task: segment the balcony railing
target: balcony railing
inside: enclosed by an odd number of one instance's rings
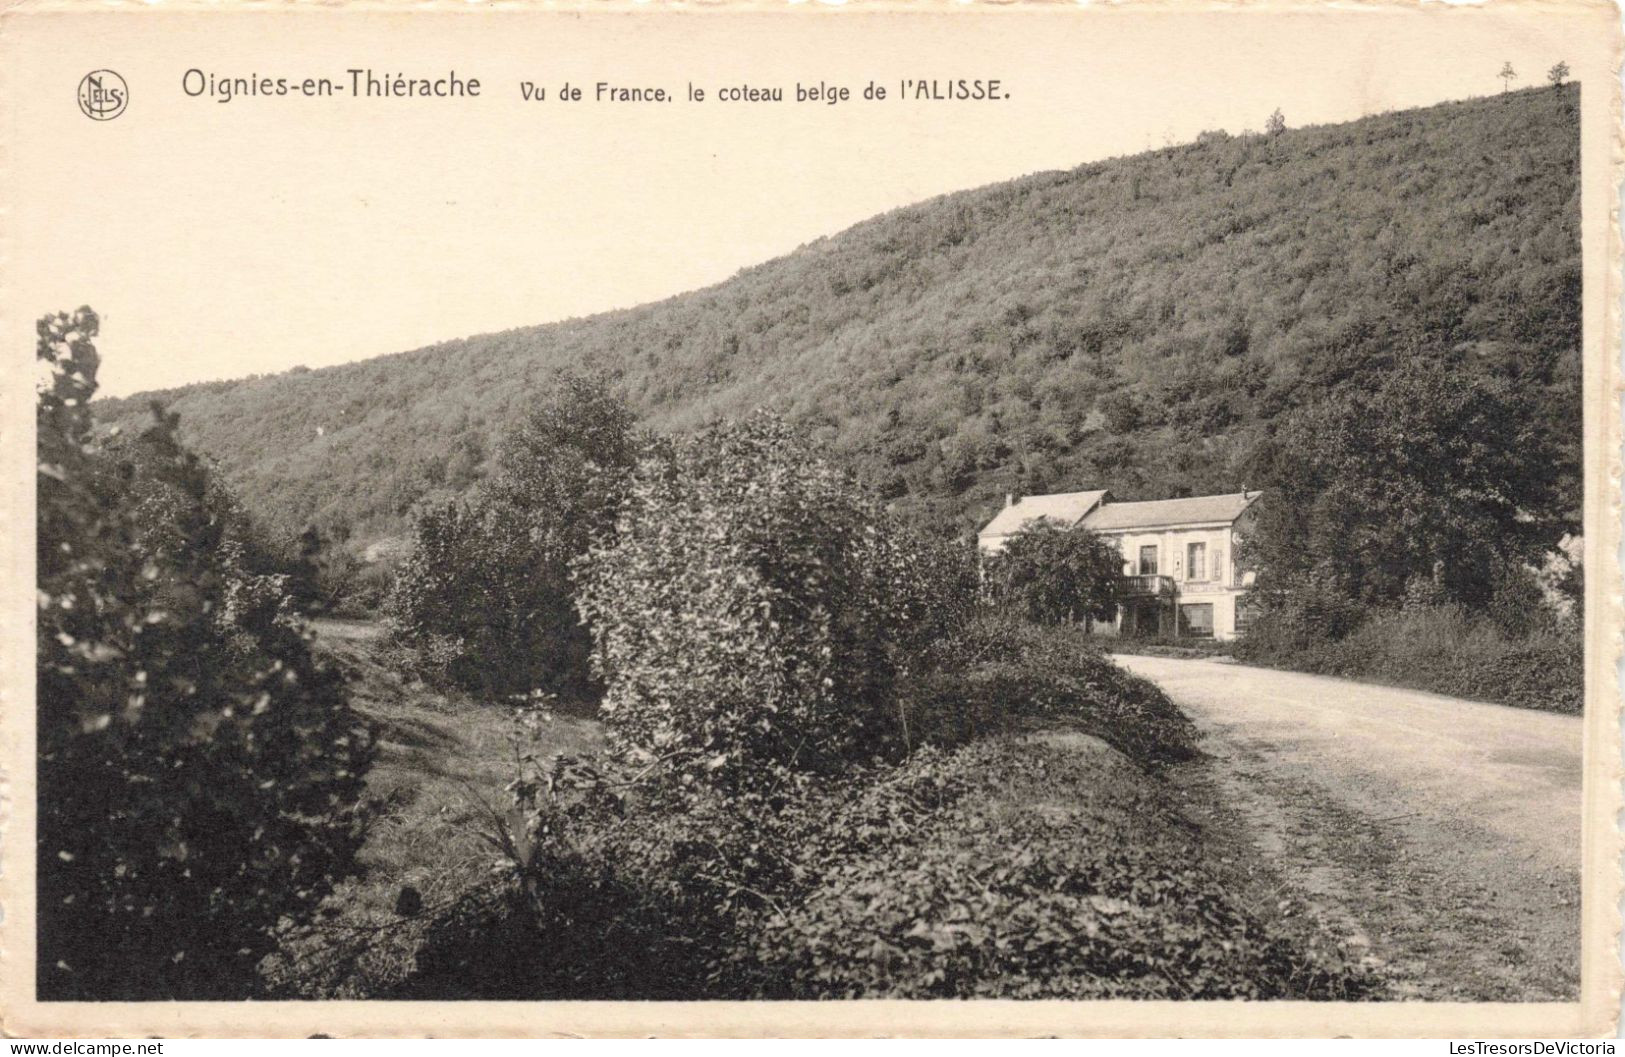
[[[1176,593],[1175,581],[1171,576],[1154,574],[1142,574],[1125,576],[1125,593],[1130,596],[1139,597],[1143,596],[1160,597],[1171,596]]]

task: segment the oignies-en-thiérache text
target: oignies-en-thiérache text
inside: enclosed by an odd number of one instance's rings
[[[378,72],[370,68],[349,68],[339,77],[294,77],[265,75],[227,76],[189,67],[182,76],[182,91],[190,97],[207,97],[223,104],[242,97],[274,97],[297,96],[317,98],[348,95],[358,98],[466,98],[480,96],[481,83],[478,78],[459,76],[454,70],[440,76],[428,77],[388,71]]]

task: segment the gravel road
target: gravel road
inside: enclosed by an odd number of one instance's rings
[[[1176,774],[1191,816],[1257,859],[1260,871],[1391,976],[1398,995],[1441,1000],[1571,1000],[1578,992],[1582,732],[1580,719],[1338,679],[1209,661],[1121,655],[1117,663],[1159,684],[1202,727],[1207,757]]]

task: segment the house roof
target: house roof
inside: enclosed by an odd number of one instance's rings
[[[1107,496],[1106,490],[1027,496],[1001,510],[980,532],[981,537],[1015,534],[1031,521],[1048,520],[1063,528],[1072,528]]]
[[[1228,523],[1236,520],[1262,493],[1254,492],[1135,502],[1110,502],[1092,511],[1082,522],[1082,527],[1094,531],[1116,530],[1192,524]]]

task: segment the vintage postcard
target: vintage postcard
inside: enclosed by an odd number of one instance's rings
[[[7,369],[0,1025],[9,1036],[997,1035],[1596,1036],[1614,1033],[1619,1005],[1619,340],[1620,15],[1612,3],[630,4],[21,3],[0,10],[0,298]]]

